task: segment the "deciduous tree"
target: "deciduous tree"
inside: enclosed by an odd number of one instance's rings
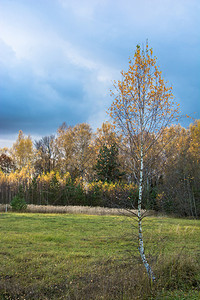
[[[26,137],[22,131],[23,130],[20,130],[16,141],[13,145],[11,152],[12,152],[12,157],[15,162],[16,162],[17,168],[21,169],[22,168],[32,163],[33,155],[34,153],[33,148],[33,144],[30,136],[28,136]]]
[[[200,174],[199,159],[200,135],[198,138],[198,119],[195,123],[190,125],[189,129],[186,129],[180,126],[172,126],[166,130],[163,139],[169,142],[162,153],[162,158],[165,163],[163,169],[163,178],[162,183],[158,186],[159,192],[158,203],[159,209],[163,209],[166,213],[171,213],[173,212],[181,216],[190,216],[197,217],[200,213]]]
[[[60,167],[61,171],[65,173],[65,172],[69,171],[73,178],[79,176],[86,177],[91,167],[91,162],[93,150],[91,146],[92,134],[92,130],[89,124],[82,123],[72,127],[68,127],[64,124],[58,129],[57,146],[59,150],[59,160],[58,164]]]
[[[142,229],[142,222],[143,216],[141,212],[143,199],[143,191],[144,159],[162,135],[165,129],[174,119],[178,117],[178,109],[176,103],[173,102],[172,88],[167,86],[163,79],[160,71],[156,64],[156,57],[153,57],[153,50],[148,48],[148,42],[143,50],[138,44],[133,59],[129,61],[129,66],[128,71],[121,71],[122,79],[114,83],[114,87],[111,93],[114,99],[109,111],[115,125],[126,138],[127,148],[132,157],[137,165],[139,161],[139,170],[136,174],[139,187],[138,214],[137,212],[138,228],[139,252],[149,277],[154,280],[155,278],[152,270],[145,256]]]
[[[51,170],[53,170],[55,166],[56,155],[55,144],[55,136],[53,135],[49,136],[46,136],[37,141],[35,141],[35,147],[37,151],[36,154],[35,167],[38,173],[47,172],[51,172]]]
[[[81,123],[74,126],[72,131],[73,139],[72,141],[73,145],[73,153],[72,158],[74,170],[75,177],[80,176],[84,179],[88,177],[91,169],[93,150],[91,146],[92,134],[92,130],[89,124],[85,123]]]
[[[13,169],[14,171],[15,166],[13,161],[10,156],[9,156],[5,154],[1,154],[0,157],[0,169],[5,173],[10,173]]]

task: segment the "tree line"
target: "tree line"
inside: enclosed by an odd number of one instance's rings
[[[17,139],[11,148],[0,148],[0,203],[9,203],[22,187],[27,203],[39,204],[72,205],[78,205],[127,206],[129,198],[137,208],[137,195],[139,163],[135,158],[138,150],[137,146],[130,148],[125,137],[121,134],[117,133],[114,126],[105,121],[100,128],[93,132],[89,124],[84,123],[73,126],[68,126],[64,123],[58,129],[56,135],[45,136],[33,142],[31,136],[27,136],[20,130]],[[179,125],[172,125],[166,128],[160,138],[156,140],[154,146],[144,159],[145,163],[143,183],[144,182],[143,208],[153,209],[169,213],[173,212],[182,216],[191,216],[195,217],[200,215],[200,120],[195,120],[187,129]],[[156,137],[152,134],[145,137],[150,142]],[[134,137],[135,143],[139,138],[137,132]]]

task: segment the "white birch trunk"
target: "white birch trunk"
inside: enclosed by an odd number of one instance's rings
[[[139,186],[139,190],[138,209],[138,230],[139,248],[139,252],[143,263],[146,269],[148,275],[150,279],[154,281],[155,279],[155,277],[151,268],[147,261],[144,251],[143,237],[142,232],[142,218],[141,211],[143,186],[143,141],[141,141],[141,145],[140,160],[140,175]]]

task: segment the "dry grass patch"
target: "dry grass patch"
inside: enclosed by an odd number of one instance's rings
[[[121,216],[126,215],[130,215],[132,211],[133,213],[137,213],[137,211],[135,210],[130,210],[130,212],[124,209],[112,208],[100,207],[80,206],[66,206],[38,205],[33,205],[31,204],[27,206],[26,212],[33,213],[57,213],[62,214],[60,213],[67,214],[76,214],[97,215],[117,215]],[[10,205],[0,204],[0,211],[3,212],[8,211],[12,211],[12,209]],[[154,214],[154,211],[148,211],[147,215],[149,216]]]

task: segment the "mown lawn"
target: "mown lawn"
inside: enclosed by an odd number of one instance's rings
[[[137,245],[137,240],[134,235],[136,222],[129,218],[122,216],[99,216],[60,214],[0,213],[0,299],[200,299],[200,221],[194,220],[169,218],[165,217],[149,217],[144,220],[144,237],[146,244],[146,250],[148,258],[154,270],[157,279],[154,284],[148,281],[143,266],[138,258]]]

